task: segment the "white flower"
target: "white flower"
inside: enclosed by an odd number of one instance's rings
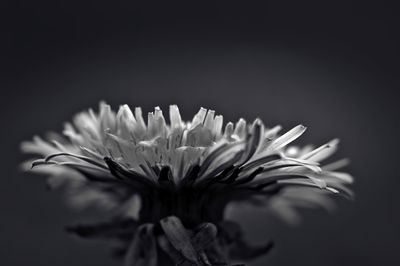
[[[153,112],[148,113],[147,125],[142,116],[141,108],[135,108],[134,114],[127,105],[121,106],[116,114],[106,103],[100,103],[100,109],[98,113],[90,109],[75,116],[72,123],[65,123],[63,136],[53,133],[49,142],[37,137],[21,144],[24,152],[38,154],[44,158],[33,161],[33,169],[50,175],[49,185],[53,187],[66,184],[69,201],[76,205],[83,206],[94,204],[113,209],[123,215],[134,217],[140,221],[156,221],[169,215],[176,215],[187,223],[199,223],[203,221],[219,221],[223,219],[223,211],[230,201],[247,201],[258,202],[276,212],[291,223],[298,219],[293,207],[298,206],[317,206],[332,207],[328,194],[340,194],[351,197],[353,193],[345,186],[353,181],[350,175],[336,170],[347,163],[343,160],[326,165],[322,164],[337,148],[338,140],[333,140],[317,149],[292,147],[286,146],[296,139],[307,129],[300,125],[279,136],[280,126],[268,128],[258,119],[249,125],[243,118],[235,124],[229,122],[223,128],[223,117],[212,110],[201,108],[190,122],[182,121],[177,105],[171,105],[169,111],[170,122],[167,123],[160,108],[156,107]]]

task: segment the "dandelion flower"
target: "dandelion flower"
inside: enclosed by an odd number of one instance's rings
[[[177,105],[170,105],[168,124],[159,106],[147,116],[147,124],[142,116],[141,108],[136,107],[133,113],[127,105],[122,105],[116,113],[110,106],[102,102],[97,113],[91,109],[75,116],[72,123],[66,123],[62,134],[51,133],[48,141],[37,136],[21,144],[22,152],[35,154],[42,157],[24,164],[34,171],[49,175],[48,184],[50,188],[63,187],[69,203],[80,208],[95,206],[113,214],[109,221],[93,224],[80,224],[66,228],[82,237],[116,239],[121,244],[114,253],[124,258],[124,265],[226,265],[235,260],[246,260],[266,252],[273,246],[270,242],[262,246],[250,246],[245,242],[240,228],[236,223],[224,220],[224,210],[232,202],[252,203],[272,211],[290,223],[296,223],[299,218],[296,210],[297,206],[332,208],[331,194],[337,194],[352,198],[352,191],[346,186],[354,181],[349,174],[336,170],[346,165],[347,159],[327,164],[321,163],[337,150],[338,139],[333,140],[315,149],[310,146],[302,148],[287,145],[304,133],[307,128],[300,124],[282,135],[280,126],[267,128],[259,118],[249,125],[243,118],[234,124],[230,122],[224,126],[223,117],[212,110],[200,109],[190,122],[182,121]]]

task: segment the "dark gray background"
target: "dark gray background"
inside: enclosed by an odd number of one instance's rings
[[[43,178],[19,172],[16,167],[26,157],[19,154],[19,142],[36,134],[43,134],[49,130],[61,130],[63,122],[84,108],[96,106],[99,100],[105,99],[115,107],[124,103],[143,107],[146,112],[158,104],[165,109],[170,103],[178,103],[185,119],[190,119],[200,106],[216,109],[227,120],[236,120],[241,117],[251,120],[258,116],[268,125],[282,124],[286,130],[300,122],[310,128],[300,142],[320,144],[338,136],[343,142],[338,157],[345,156],[352,159],[352,165],[346,169],[356,176],[355,189],[357,196],[354,202],[338,200],[339,209],[333,215],[320,211],[303,211],[303,225],[293,228],[263,214],[247,215],[250,210],[242,210],[241,221],[248,229],[248,236],[254,243],[273,238],[278,244],[270,255],[255,261],[252,265],[399,265],[399,178],[397,169],[398,147],[398,112],[399,58],[398,10],[391,2],[318,1],[311,3],[300,1],[277,1],[272,4],[256,4],[245,1],[173,3],[146,2],[148,4],[106,2],[9,1],[2,4],[1,56],[2,178],[0,189],[1,220],[0,265],[120,265],[109,258],[107,244],[78,240],[63,233],[63,226],[77,221],[93,219],[93,214],[84,214],[68,209],[63,203],[59,192],[46,192]]]

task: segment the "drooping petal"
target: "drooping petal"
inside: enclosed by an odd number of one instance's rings
[[[125,257],[124,266],[157,266],[157,246],[156,241],[153,230],[154,225],[150,224],[144,224],[139,227],[136,232],[132,242]]]
[[[160,221],[161,226],[167,238],[174,248],[178,251],[188,260],[192,262],[197,263],[196,265],[200,265],[200,262],[198,260],[198,256],[196,251],[191,242],[190,237],[181,222],[178,218],[173,216],[170,216],[165,218]]]

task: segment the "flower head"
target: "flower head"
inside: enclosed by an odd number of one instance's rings
[[[168,216],[178,217],[185,227],[194,228],[205,222],[217,224],[223,221],[224,210],[229,203],[242,201],[255,203],[266,206],[291,223],[299,219],[293,207],[300,205],[332,207],[329,194],[339,194],[351,197],[353,193],[345,186],[353,181],[349,174],[335,171],[347,162],[343,160],[326,165],[321,165],[337,148],[338,140],[333,140],[315,149],[310,146],[300,148],[288,145],[306,131],[305,126],[299,125],[279,136],[280,126],[266,128],[259,118],[249,125],[243,118],[235,124],[230,122],[223,126],[223,117],[212,110],[201,108],[190,122],[182,121],[177,105],[171,105],[169,111],[169,123],[167,123],[160,108],[156,107],[153,112],[148,113],[147,124],[143,118],[141,109],[136,107],[133,113],[127,105],[120,106],[118,112],[114,112],[109,105],[101,102],[98,114],[91,109],[75,116],[72,123],[65,123],[63,136],[53,133],[49,142],[35,136],[33,141],[22,142],[22,151],[40,155],[44,157],[32,162],[32,169],[50,174],[49,183],[50,187],[65,186],[70,203],[81,207],[95,205],[114,210],[118,217],[133,217],[136,224],[156,223]]]

